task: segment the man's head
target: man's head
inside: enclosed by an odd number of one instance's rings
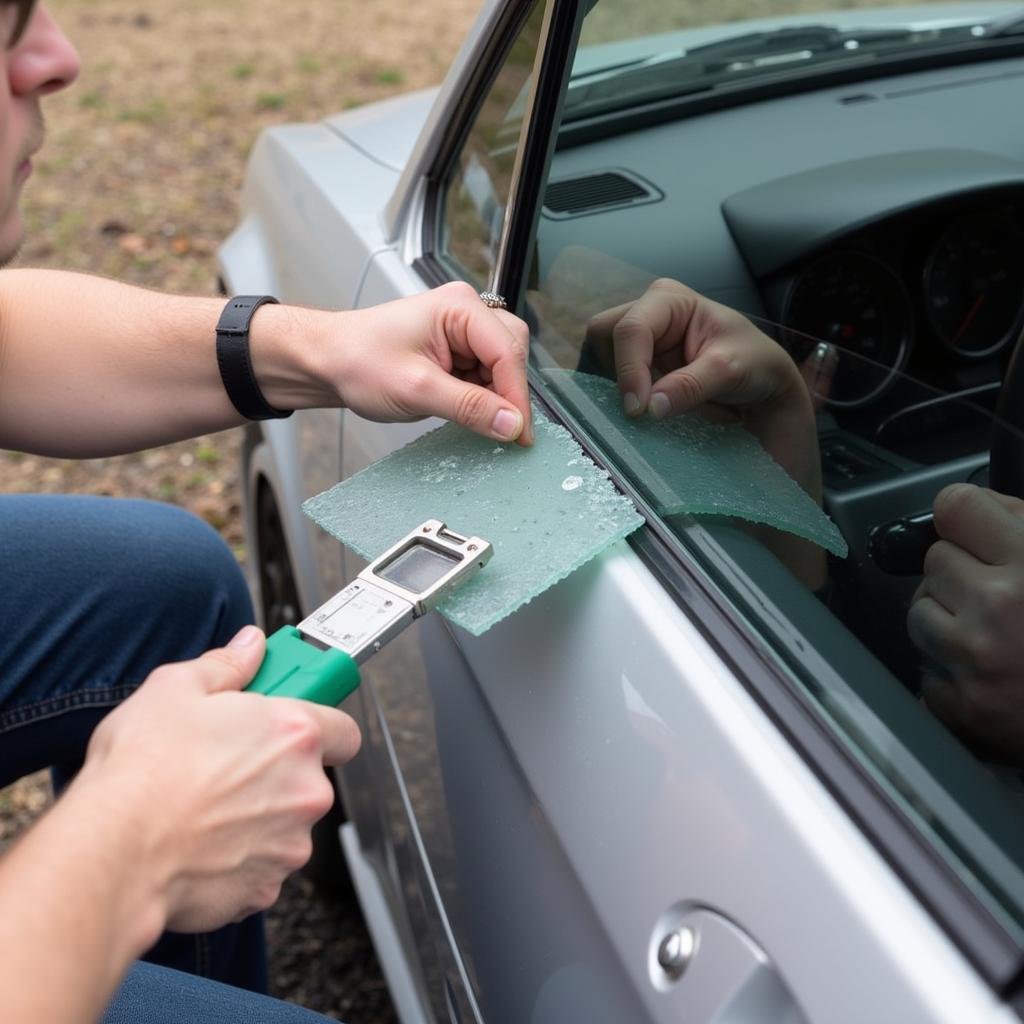
[[[41,146],[43,135],[41,97],[68,86],[78,74],[79,62],[75,49],[56,24],[43,4],[28,0],[0,0],[0,41],[5,45],[0,55],[4,72],[0,88],[0,264],[8,262],[15,255],[23,237],[24,228],[18,204],[22,186],[32,172],[31,156]]]

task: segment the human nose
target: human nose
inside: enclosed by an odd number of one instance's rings
[[[80,70],[80,61],[77,51],[44,4],[38,4],[22,35],[9,54],[8,71],[12,91],[17,94],[32,94],[43,95],[63,89],[74,81]]]

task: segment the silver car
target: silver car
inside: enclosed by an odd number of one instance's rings
[[[619,0],[503,0],[487,3],[442,88],[263,133],[249,161],[239,225],[219,253],[225,290],[335,308],[363,307],[460,279],[501,293],[532,328],[531,385],[539,409],[566,427],[643,515],[645,526],[478,638],[431,614],[365,664],[363,684],[346,705],[364,730],[363,752],[337,775],[346,815],[340,841],[402,1021],[507,1024],[1008,1021],[1024,1016],[1024,763],[993,765],[946,729],[917,698],[923,665],[905,623],[932,531],[931,502],[945,483],[989,479],[1020,495],[1020,361],[1010,361],[1024,318],[1024,6],[1011,3],[944,4],[801,14],[802,3],[745,5]],[[760,533],[727,515],[667,514],[648,485],[650,467],[626,440],[572,404],[551,369],[609,373],[587,327],[597,313],[636,298],[656,279],[677,280],[751,316],[799,362],[835,355],[816,410],[826,509],[850,546],[846,558],[829,556],[829,584],[812,593]],[[323,410],[249,428],[244,453],[247,528],[264,624],[294,622],[346,583],[363,565],[302,515],[299,504],[438,424],[384,425]]]

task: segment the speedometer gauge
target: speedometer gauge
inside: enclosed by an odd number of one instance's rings
[[[938,239],[927,261],[924,276],[925,304],[932,327],[941,341],[958,354],[974,357],[988,356],[1003,346],[1018,331],[1024,311],[1024,237],[1004,216],[989,213],[968,215],[953,222]]]
[[[798,362],[802,361],[817,343],[826,342],[834,346],[840,356],[828,399],[830,404],[849,407],[861,405],[878,396],[894,379],[905,361],[911,337],[911,311],[909,299],[900,281],[881,263],[859,252],[846,251],[833,253],[818,259],[802,272],[792,284],[786,306],[785,319],[791,352]]]

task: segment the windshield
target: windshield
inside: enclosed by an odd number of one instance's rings
[[[726,3],[696,2],[684,4],[636,5],[629,0],[599,0],[585,20],[566,101],[565,114],[568,119],[663,97],[741,85],[750,80],[873,61],[880,57],[922,55],[941,49],[957,52],[979,50],[1024,32],[1024,5],[1017,3],[967,3],[906,6],[868,0],[842,4],[842,11],[796,0],[751,4],[736,0]]]

